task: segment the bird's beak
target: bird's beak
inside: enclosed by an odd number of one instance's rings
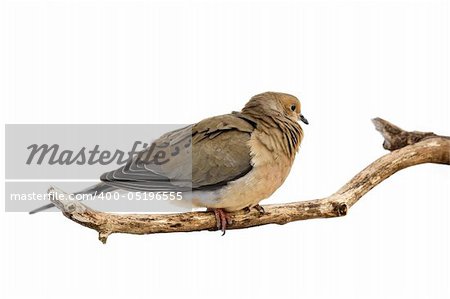
[[[308,125],[309,123],[307,119],[301,114],[300,115],[299,120],[303,122],[304,124]]]

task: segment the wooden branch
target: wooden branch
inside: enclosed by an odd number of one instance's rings
[[[381,182],[398,171],[407,167],[424,163],[450,164],[450,138],[445,136],[439,136],[433,133],[413,132],[407,132],[380,118],[376,118],[372,121],[385,139],[383,144],[384,148],[393,151],[373,162],[365,168],[334,194],[326,198],[282,204],[264,206],[265,213],[261,214],[254,210],[249,212],[239,211],[231,214],[233,223],[226,228],[231,229],[240,229],[269,224],[284,224],[295,221],[317,218],[325,218],[345,216],[350,208],[365,194]],[[99,238],[104,244],[111,233],[145,234],[179,232],[189,232],[216,229],[216,222],[213,212],[194,212],[170,214],[115,214],[102,212],[91,209],[81,202],[70,200],[64,192],[55,188],[50,188],[49,193],[51,201],[68,218],[82,225],[93,229],[99,232]]]

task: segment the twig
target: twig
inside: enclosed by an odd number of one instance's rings
[[[385,139],[383,144],[384,148],[392,151],[372,163],[359,173],[333,195],[320,199],[282,204],[264,206],[265,213],[261,214],[256,211],[245,212],[241,211],[231,214],[233,223],[227,229],[240,229],[269,224],[284,224],[295,221],[317,218],[325,218],[345,216],[350,208],[364,195],[374,187],[387,178],[398,171],[407,167],[424,163],[450,164],[450,138],[445,136],[439,136],[433,133],[413,132],[407,132],[380,118],[372,120]],[[99,239],[105,244],[108,236],[113,233],[145,234],[179,232],[187,232],[207,230],[214,230],[216,225],[214,214],[209,212],[194,212],[170,214],[115,214],[102,212],[91,209],[81,202],[70,200],[65,193],[55,188],[50,188],[49,193],[51,201],[68,218],[82,225],[93,229],[99,232]]]

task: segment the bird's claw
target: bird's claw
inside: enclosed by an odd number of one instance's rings
[[[265,214],[265,210],[261,205],[257,204],[256,206],[250,207],[246,207],[242,210],[247,214],[250,213],[252,209],[253,208],[257,210],[261,215],[264,214]]]
[[[214,209],[213,210],[215,215],[217,228],[218,229],[222,231],[222,235],[225,235],[227,225],[231,225],[232,224],[232,220],[229,214],[222,209],[218,208]]]
[[[265,210],[262,205],[257,204],[257,205],[253,207],[261,214],[265,214]]]

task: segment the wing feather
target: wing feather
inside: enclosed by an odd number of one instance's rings
[[[236,113],[209,118],[195,124],[165,134],[158,139],[147,149],[141,152],[124,166],[118,169],[106,173],[101,176],[101,180],[111,186],[121,189],[132,191],[178,191],[210,189],[218,188],[246,174],[252,169],[250,151],[248,143],[251,134],[254,129],[254,124]],[[156,155],[163,156],[164,163],[156,163]]]

